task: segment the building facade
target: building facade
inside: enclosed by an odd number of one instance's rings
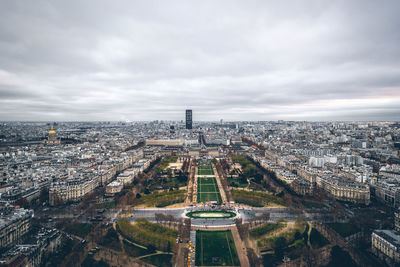
[[[97,179],[90,179],[81,178],[77,179],[70,179],[66,181],[62,181],[53,183],[49,190],[49,199],[50,205],[55,205],[64,203],[69,202],[74,202],[79,201],[87,194],[91,192],[98,186]]]
[[[400,236],[395,231],[391,230],[375,230],[371,236],[371,243],[372,251],[380,258],[386,260],[386,262],[392,265],[391,263],[400,263]]]
[[[5,247],[10,245],[20,240],[22,236],[29,232],[31,224],[31,220],[33,216],[33,210],[29,210],[21,208],[17,209],[4,208],[1,210],[0,221],[0,247]]]
[[[394,226],[396,231],[399,232],[400,232],[400,209],[397,209],[394,213]]]
[[[391,207],[395,208],[399,208],[400,206],[400,182],[394,179],[384,179],[386,180],[381,180],[376,183],[375,194],[376,198],[380,201]]]
[[[370,190],[368,185],[363,184],[343,178],[329,175],[330,176],[325,176],[321,177],[320,182],[320,187],[326,191],[332,196],[338,200],[351,202],[361,204],[369,205],[370,201]]]
[[[123,188],[123,183],[119,181],[113,181],[107,185],[105,189],[106,191],[106,196],[112,196],[120,192]]]

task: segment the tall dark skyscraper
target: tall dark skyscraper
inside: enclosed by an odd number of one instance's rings
[[[186,110],[186,129],[192,129],[192,110]]]

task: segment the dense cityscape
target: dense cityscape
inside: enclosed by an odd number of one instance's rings
[[[0,5],[0,267],[207,267],[214,266],[237,267],[400,267],[400,0],[340,0],[263,1],[123,0],[34,0],[1,0]]]
[[[400,124],[393,122],[303,122],[299,121],[219,122],[192,122],[192,110],[186,110],[185,120],[176,121],[122,122],[2,122],[0,136],[1,196],[1,263],[8,266],[212,266],[222,265],[235,266],[356,266],[397,265],[400,260],[400,157]]]

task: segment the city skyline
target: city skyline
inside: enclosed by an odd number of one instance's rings
[[[117,5],[105,1],[71,2],[66,3],[59,1],[49,3],[44,1],[26,2],[3,1],[0,6],[0,121],[125,121],[184,120],[183,110],[190,109],[196,111],[196,121],[270,121],[282,120],[305,121],[396,121],[400,112],[399,19],[397,13],[400,3],[390,0],[384,5],[371,1],[338,2],[332,3],[328,1],[317,2],[309,1],[288,5],[277,3],[204,2],[200,3],[177,1],[166,3],[149,2],[145,4],[122,1]]]
[[[278,266],[283,264],[293,266],[378,266],[382,265],[395,266],[400,262],[400,124],[387,122],[264,122],[226,123],[197,122],[193,129],[188,131],[192,110],[186,110],[189,122],[163,123],[79,122],[66,122],[54,124],[14,122],[0,123],[0,223],[1,264],[9,266],[134,266],[149,263],[155,266],[208,266],[212,265],[229,266]],[[218,233],[209,231],[218,225]]]

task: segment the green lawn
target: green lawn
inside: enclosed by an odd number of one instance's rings
[[[137,218],[135,224],[131,224],[128,220],[122,219],[117,222],[118,231],[127,239],[132,242],[142,245],[146,247],[153,246],[162,251],[170,251],[174,247],[176,242],[175,240],[177,236],[177,231],[157,224],[150,222],[144,218]]]
[[[262,250],[274,250],[274,252],[279,254],[284,251],[288,251],[292,249],[300,249],[305,246],[308,239],[308,231],[309,227],[308,223],[303,220],[298,218],[295,223],[293,227],[286,230],[277,235],[266,237],[261,236],[261,238],[257,240],[257,246]],[[261,235],[263,231],[268,229],[260,229]],[[257,236],[259,233],[253,233]],[[269,228],[270,226],[266,227]]]
[[[250,230],[250,236],[253,238],[258,238],[266,234],[279,229],[281,229],[286,226],[285,225],[284,223],[267,223],[256,227]]]
[[[198,198],[198,202],[208,202],[213,201],[222,202],[222,201],[217,184],[216,180],[213,176],[209,178],[198,178],[198,192],[197,196]]]
[[[195,260],[196,266],[240,266],[240,263],[237,252],[232,235],[231,230],[219,231],[202,231],[198,230],[200,231],[196,231],[196,253]]]
[[[334,267],[338,266],[347,267],[353,267],[358,266],[353,260],[349,254],[338,246],[334,246],[332,249],[331,254],[331,261],[328,263],[329,264],[324,266],[329,267]]]
[[[111,249],[118,251],[122,251],[121,243],[120,243],[118,235],[116,231],[112,228],[110,228],[107,232],[102,238],[99,242],[100,245],[105,246]]]
[[[218,188],[216,184],[201,184],[200,187],[200,191],[203,192],[215,192],[219,189]]]
[[[198,168],[198,175],[214,175],[213,168],[212,170],[212,165],[209,163],[205,164],[200,164]]]
[[[81,267],[94,267],[92,266],[101,267],[109,267],[110,265],[108,263],[101,260],[100,261],[96,261],[92,256],[88,255],[83,262],[82,261]]]
[[[239,204],[243,204],[254,207],[264,207],[264,205],[262,204],[257,203],[252,201],[250,201],[239,199],[240,200],[235,199],[235,202]]]
[[[235,187],[244,188],[248,186],[248,182],[246,181],[244,181],[238,178],[232,177],[233,178],[229,178],[231,177],[227,178],[227,181],[229,185]]]
[[[326,206],[322,203],[318,202],[305,201],[302,201],[302,205],[303,204],[305,208],[323,208]]]
[[[164,207],[172,204],[184,202],[184,200],[186,196],[186,191],[184,190],[176,190],[172,191],[160,192],[156,192],[146,195],[144,195],[140,198],[135,199],[134,202],[134,206],[144,204],[148,206]]]
[[[232,194],[235,201],[235,202],[240,203],[246,204],[251,206],[260,207],[273,203],[285,206],[285,203],[283,199],[279,197],[266,192],[256,191],[251,191],[235,189],[232,189]]]
[[[215,201],[220,203],[222,200],[219,193],[217,192],[213,192],[215,193],[198,193],[198,202],[210,202]]]
[[[124,249],[125,247],[125,252],[128,256],[133,257],[137,257],[142,256],[148,254],[149,254],[149,252],[148,250],[137,246],[124,240],[123,239]]]
[[[360,231],[355,225],[348,223],[328,223],[327,225],[333,229],[339,234],[343,237],[347,237]]]
[[[214,175],[214,173],[212,169],[200,169],[199,167],[198,171],[198,175]]]
[[[330,243],[329,242],[329,241],[319,232],[314,228],[312,228],[310,235],[310,242],[313,249],[317,249],[322,247]]]
[[[217,184],[216,181],[215,177],[209,177],[205,178],[198,178],[198,181],[200,181],[200,184]]]
[[[171,262],[172,256],[171,254],[160,254],[147,257],[145,257],[140,259],[155,266],[162,267],[168,267],[172,266]]]
[[[115,208],[116,203],[113,201],[109,201],[111,202],[105,202],[96,204],[95,207],[97,209],[111,209]]]

